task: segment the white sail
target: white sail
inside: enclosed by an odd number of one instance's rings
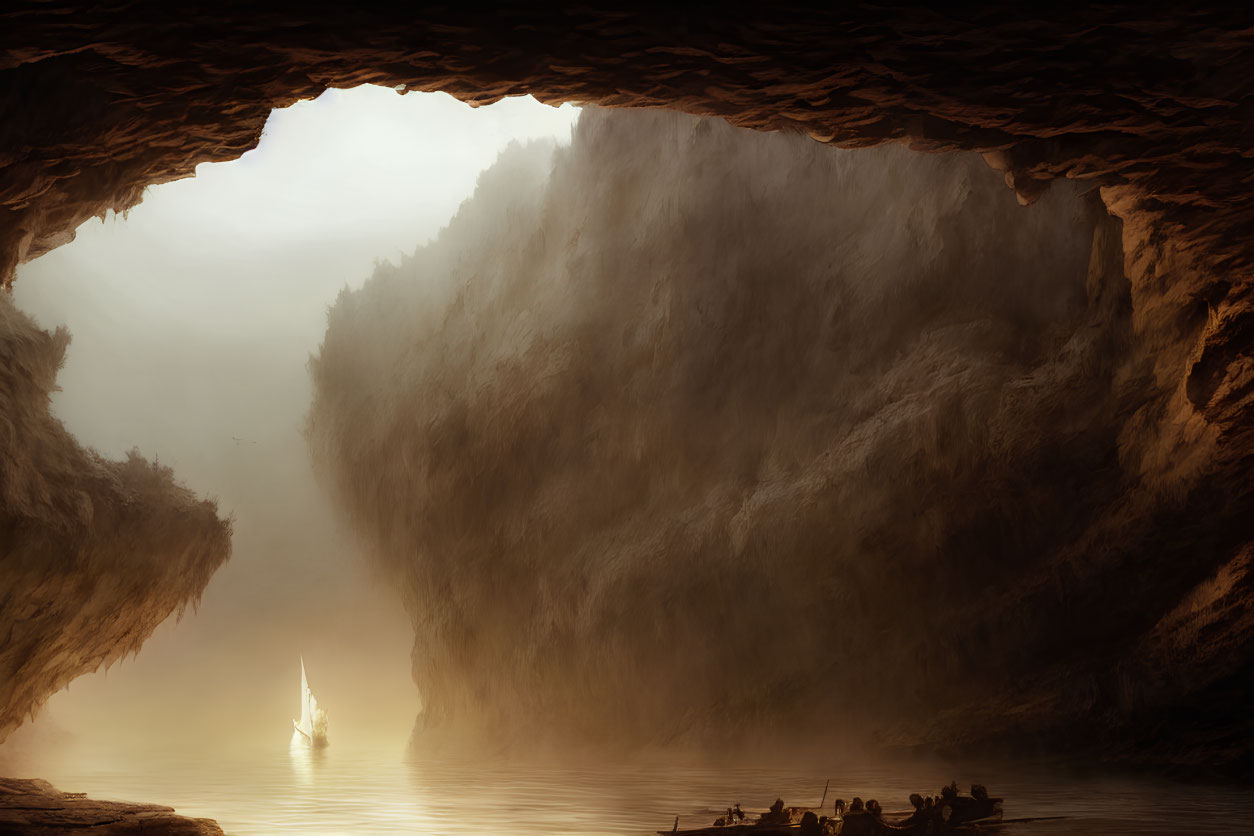
[[[312,693],[308,685],[308,682],[302,655],[301,660],[301,718],[298,725],[298,729],[307,737],[312,738],[312,714],[310,702],[311,702]]]
[[[326,713],[319,708],[309,686],[302,655],[301,660],[301,717],[299,721],[293,720],[293,724],[297,733],[310,743],[317,745],[325,745],[327,736],[327,720]]]

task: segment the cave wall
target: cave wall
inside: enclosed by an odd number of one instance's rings
[[[517,149],[504,155],[439,239],[337,300],[317,358],[309,432],[316,464],[415,618],[414,672],[425,706],[418,739],[553,744],[814,737],[817,718],[831,718],[845,742],[871,737],[906,745],[1123,746],[1148,715],[1164,715],[1251,658],[1235,623],[1220,644],[1200,638],[1215,627],[1184,616],[1245,584],[1244,558],[1212,575],[1243,541],[1248,498],[1230,476],[1212,484],[1215,436],[1176,385],[1189,357],[1165,347],[1194,342],[1206,322],[1187,309],[1153,322],[1137,316],[1160,305],[1162,288],[1133,287],[1124,272],[1120,223],[1080,183],[1062,183],[1026,208],[974,154],[920,154],[892,147],[851,152],[668,112],[585,108],[569,150]]]
[[[1249,350],[1251,337],[1244,311],[1251,265],[1251,75],[1254,14],[1220,5],[1162,11],[1142,5],[1117,4],[1029,17],[999,6],[950,15],[888,4],[819,10],[783,5],[753,10],[735,7],[716,13],[630,10],[608,4],[544,13],[524,4],[502,4],[491,17],[439,6],[398,17],[382,5],[221,4],[195,15],[176,14],[152,3],[32,3],[10,6],[0,19],[3,127],[0,131],[0,269],[10,282],[16,265],[66,241],[87,217],[135,204],[146,185],[192,174],[197,163],[233,159],[256,145],[269,110],[332,87],[372,83],[448,92],[474,104],[526,92],[550,102],[576,101],[619,106],[662,106],[722,117],[743,128],[800,130],[821,141],[851,148],[899,140],[918,150],[977,149],[1026,203],[1059,177],[1090,179],[1106,188],[1107,202],[1127,223],[1129,250],[1148,253],[1138,264],[1215,314],[1193,389],[1209,416],[1230,428],[1241,423],[1250,389],[1249,371],[1233,359]]]
[[[5,76],[3,141],[6,277],[14,264],[54,247],[79,222],[106,209],[130,206],[148,184],[191,174],[196,163],[234,158],[255,145],[269,110],[332,87],[373,83],[449,92],[474,104],[529,92],[546,101],[583,101],[607,105],[662,106],[720,116],[744,128],[801,130],[820,140],[853,147],[900,139],[921,150],[979,149],[1026,201],[1034,198],[1054,177],[1087,177],[1128,185],[1133,208],[1150,214],[1160,234],[1228,269],[1248,268],[1248,191],[1250,15],[1221,6],[1159,11],[1142,5],[1120,4],[1029,17],[997,7],[950,15],[884,3],[822,11],[779,4],[768,10],[644,11],[590,3],[568,11],[543,12],[524,4],[501,4],[491,16],[437,6],[398,17],[382,4],[219,4],[210,12],[186,15],[144,3],[18,3],[4,13],[0,70]]]
[[[1112,4],[1030,17],[1000,5],[948,14],[882,3],[816,10],[790,6],[748,10],[737,5],[713,14],[589,5],[551,14],[523,4],[503,4],[489,17],[458,8],[424,7],[403,15],[381,5],[219,4],[190,13],[153,3],[57,3],[13,3],[0,13],[0,268],[10,282],[16,265],[70,239],[75,226],[89,217],[135,204],[148,184],[192,174],[197,163],[235,158],[256,144],[268,111],[329,87],[376,83],[446,91],[473,103],[528,92],[543,100],[662,106],[723,117],[744,128],[796,130],[822,142],[849,147],[899,140],[918,150],[979,150],[1024,203],[1036,200],[1056,177],[1089,179],[1122,224],[1123,270],[1131,285],[1132,338],[1151,362],[1154,385],[1173,394],[1136,418],[1160,443],[1146,450],[1143,468],[1159,468],[1206,436],[1205,459],[1181,467],[1206,471],[1211,493],[1185,502],[1167,547],[1156,537],[1127,543],[1128,560],[1177,561],[1182,567],[1171,593],[1193,608],[1163,624],[1162,653],[1188,654],[1171,624],[1192,624],[1205,641],[1243,637],[1251,580],[1243,562],[1250,458],[1250,400],[1254,390],[1250,184],[1252,42],[1250,12],[1207,3],[1163,11],[1146,4]],[[1249,673],[1236,662],[1223,687],[1240,687]],[[1097,701],[1119,700],[1116,673]],[[123,613],[133,602],[119,593],[113,607]],[[1095,587],[1092,594],[1137,594],[1124,590]],[[1085,588],[1079,559],[1072,583]],[[6,353],[6,365],[19,368],[21,356]]]
[[[0,295],[0,416],[0,543],[0,636],[0,740],[36,711],[49,695],[69,684],[72,679],[136,652],[158,624],[198,600],[214,571],[230,556],[230,523],[219,518],[214,503],[199,499],[175,481],[172,472],[133,453],[124,461],[111,461],[81,447],[50,411],[50,396],[70,338],[64,329],[47,333],[14,307],[8,293]]]

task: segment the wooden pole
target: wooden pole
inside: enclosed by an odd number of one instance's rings
[[[823,793],[822,799],[819,806],[819,810],[822,810],[824,806],[827,793],[830,786],[830,777],[825,785]]]

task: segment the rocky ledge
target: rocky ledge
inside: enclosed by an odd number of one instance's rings
[[[89,828],[92,834],[160,834],[164,836],[221,836],[224,831],[211,819],[196,819],[175,815],[173,808],[159,805],[94,800],[77,793],[63,793],[46,781],[0,778],[0,834],[56,834],[80,831]]]

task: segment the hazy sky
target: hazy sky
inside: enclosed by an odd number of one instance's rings
[[[272,115],[259,148],[232,163],[200,166],[196,178],[154,187],[127,217],[86,223],[73,243],[21,268],[14,293],[17,303],[48,329],[65,323],[74,336],[53,408],[80,441],[113,458],[133,447],[173,468],[182,481],[235,517],[234,557],[212,580],[197,613],[163,625],[137,658],[78,681],[50,701],[43,728],[61,727],[78,738],[178,739],[230,730],[242,738],[289,737],[288,717],[298,713],[298,653],[304,653],[314,691],[330,715],[332,739],[379,734],[404,740],[420,704],[408,670],[412,630],[395,594],[371,578],[357,550],[331,520],[330,508],[312,479],[301,429],[311,390],[305,363],[324,335],[326,309],[343,285],[359,286],[378,259],[394,260],[432,238],[473,191],[477,177],[510,141],[549,137],[568,143],[577,108],[550,108],[525,97],[474,110],[444,94],[398,94],[386,88],[333,91]]]

